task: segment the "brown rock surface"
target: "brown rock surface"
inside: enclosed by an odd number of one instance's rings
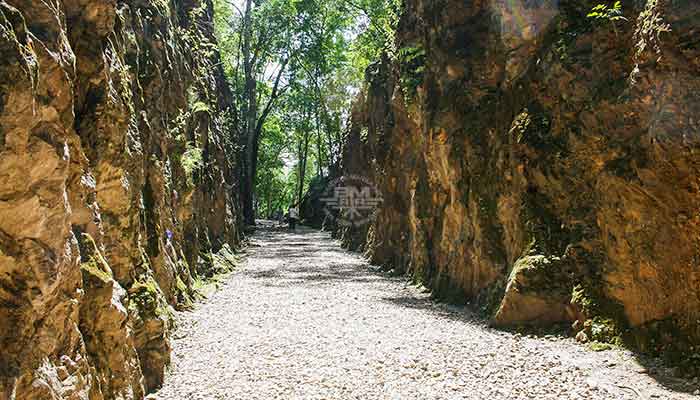
[[[597,1],[503,1],[409,0],[400,22],[396,58],[369,67],[367,91],[357,103],[352,128],[345,147],[342,174],[370,174],[385,196],[376,221],[364,230],[340,231],[346,242],[364,250],[376,263],[410,274],[440,297],[478,303],[499,324],[540,323],[602,316],[620,325],[621,333],[644,349],[659,349],[659,338],[670,334],[679,339],[665,345],[687,352],[700,342],[700,219],[698,197],[700,169],[700,40],[700,14],[694,1],[622,1],[624,21],[596,21],[586,16]],[[527,257],[558,261],[540,270],[518,267]]]
[[[0,399],[137,399],[160,385],[169,359],[170,307],[188,303],[193,277],[213,272],[214,252],[238,245],[238,208],[234,188],[236,160],[229,123],[234,114],[227,109],[231,99],[216,55],[205,47],[214,40],[211,30],[211,4],[207,1],[66,0],[58,1],[0,0],[0,322]]]

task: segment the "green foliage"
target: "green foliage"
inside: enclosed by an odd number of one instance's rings
[[[188,184],[191,186],[194,184],[194,172],[199,169],[203,167],[203,154],[201,149],[188,144],[186,150],[181,157],[180,160],[181,165],[186,175]]]
[[[595,341],[589,344],[589,348],[593,351],[598,352],[604,351],[611,350],[614,348],[611,344],[607,343],[603,343]]]
[[[627,325],[622,306],[605,297],[600,290],[600,277],[597,278],[575,285],[571,294],[571,304],[578,306],[583,314],[589,318],[584,323],[584,329],[586,333],[591,340],[600,344],[593,346],[605,350],[603,344],[624,345],[624,336],[629,333],[629,328]]]
[[[96,278],[104,284],[107,284],[112,281],[113,277],[111,268],[102,254],[93,237],[86,233],[82,233],[80,238],[82,242],[90,246],[80,250],[87,252],[89,254],[89,260],[81,264],[80,266],[83,277],[92,277]],[[87,254],[80,254],[84,257]]]
[[[621,1],[615,1],[615,3],[611,6],[602,3],[595,6],[592,9],[587,15],[587,17],[592,18],[598,20],[614,22],[619,21],[624,21],[628,20],[623,16],[622,10],[622,6]]]
[[[87,275],[96,278],[105,284],[109,283],[113,278],[110,270],[104,268],[100,260],[96,259],[93,255],[89,261],[81,264],[80,267],[84,277],[87,273]]]
[[[394,54],[394,34],[403,5],[401,0],[266,0],[252,2],[248,11],[246,1],[214,0],[214,27],[223,67],[236,101],[238,117],[231,131],[239,134],[245,155],[253,117],[257,119],[255,127],[260,126],[256,176],[253,183],[258,214],[265,216],[276,210],[286,210],[298,195],[298,187],[307,188],[313,177],[326,175],[340,157],[340,149],[353,100],[364,83],[365,68],[385,53]],[[414,81],[421,72],[419,67],[413,73]],[[254,108],[250,107],[254,92]],[[269,113],[261,116],[269,105]],[[249,10],[250,23],[245,18]],[[195,114],[199,109],[189,107]],[[279,82],[278,93],[274,91]],[[413,86],[420,84],[410,81]]]
[[[610,344],[623,345],[623,342],[621,336],[622,330],[614,320],[610,318],[599,317],[595,317],[584,322],[584,329],[588,332],[591,339],[597,342]]]
[[[229,245],[225,244],[218,252],[213,253],[210,248],[201,251],[199,255],[200,259],[199,263],[206,266],[203,274],[194,276],[192,280],[192,294],[197,298],[206,298],[215,292],[229,274],[234,271],[241,261],[240,257],[236,255]]]
[[[195,114],[200,113],[211,113],[211,108],[208,104],[201,101],[198,101],[193,104],[192,108],[192,112]]]
[[[190,295],[190,289],[187,285],[181,278],[179,275],[176,275],[176,280],[175,287],[177,292],[178,300],[178,309],[189,309],[193,305],[193,301]],[[180,261],[177,263],[184,263],[184,261]]]
[[[361,131],[360,132],[360,139],[365,143],[368,141],[369,137],[369,131],[368,127],[362,127]]]
[[[288,178],[290,171],[285,165],[284,154],[288,152],[290,143],[283,123],[279,116],[275,115],[265,124],[259,158],[259,173],[256,185],[256,193],[259,199],[259,211],[261,215],[266,216],[277,210],[285,210],[290,205],[294,186]]]
[[[409,46],[400,49],[397,53],[397,60],[399,61],[401,86],[404,92],[404,96],[408,102],[416,96],[418,88],[423,82],[427,59],[425,49],[421,46],[413,47]]]
[[[176,118],[172,120],[169,126],[169,132],[171,137],[181,144],[184,144],[186,140],[186,134],[188,123],[191,117],[191,112],[183,110],[180,110],[180,112]]]
[[[176,29],[176,36],[182,49],[182,52],[189,55],[187,68],[191,70],[196,78],[201,78],[211,75],[213,61],[215,60],[219,52],[219,48],[210,38],[209,34],[210,28],[206,22],[208,18],[207,13],[208,2],[203,1],[197,3],[193,8],[188,11],[187,18]]]
[[[354,41],[351,53],[353,64],[362,77],[366,68],[381,57],[382,53],[386,53],[393,57],[396,53],[395,34],[399,19],[403,9],[403,0],[362,0],[355,3],[355,11],[360,10],[360,15],[356,18],[360,28]]]

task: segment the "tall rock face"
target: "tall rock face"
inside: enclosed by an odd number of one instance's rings
[[[239,242],[236,160],[231,125],[235,116],[229,108],[232,99],[224,79],[212,31],[211,0],[0,0],[0,322],[0,399],[139,399],[160,385],[169,359],[168,331],[172,328],[171,308],[188,306],[194,278],[213,274]]]
[[[498,324],[538,324],[578,320],[590,339],[607,340],[619,335],[646,350],[692,352],[700,342],[700,36],[700,11],[694,1],[660,0],[622,1],[621,15],[611,7],[597,19],[587,15],[599,1],[560,0],[516,1],[407,0],[399,26],[396,56],[374,65],[367,70],[367,89],[353,111],[353,125],[345,146],[342,173],[369,175],[383,192],[384,200],[375,222],[367,228],[341,231],[347,244],[362,248],[374,261],[400,272],[408,272],[441,297],[476,303]]]

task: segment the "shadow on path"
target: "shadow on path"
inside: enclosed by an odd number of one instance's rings
[[[391,276],[377,267],[369,265],[356,254],[344,249],[326,233],[302,226],[298,227],[296,232],[291,232],[285,227],[276,226],[271,227],[268,222],[262,222],[255,236],[258,242],[271,242],[275,244],[258,248],[258,258],[284,259],[287,266],[283,269],[278,268],[243,272],[257,279],[265,286],[297,286],[309,288],[337,281],[360,284],[382,280],[409,285],[405,278]],[[467,324],[476,324],[489,331],[497,333],[505,333],[543,339],[550,338],[569,339],[568,327],[560,326],[548,328],[522,328],[518,330],[498,330],[490,327],[487,321],[467,307],[436,302],[428,293],[414,293],[409,294],[399,293],[395,295],[381,297],[378,301],[408,309],[428,312],[440,318]],[[670,368],[657,358],[651,358],[641,354],[630,352],[640,365],[640,371],[652,378],[662,386],[670,390],[681,393],[692,393],[700,388],[698,381],[675,377],[680,371]],[[356,262],[348,263],[347,259],[349,254],[355,256]]]
[[[638,372],[642,367],[634,354],[619,350],[595,353],[569,339],[549,334],[540,336],[492,329],[469,308],[434,302],[429,294],[412,285],[403,277],[394,277],[369,264],[357,254],[345,250],[326,233],[301,227],[294,233],[268,222],[261,222],[251,237],[244,264],[229,277],[217,292],[190,312],[177,313],[179,333],[172,338],[173,363],[164,387],[153,398],[162,400],[259,399],[345,399],[498,400],[523,399],[632,400],[657,398],[667,400],[696,400],[659,369],[659,376]]]

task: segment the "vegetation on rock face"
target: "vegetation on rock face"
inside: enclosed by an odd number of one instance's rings
[[[697,46],[687,44],[697,27],[698,15],[689,2],[648,2],[628,8],[626,2],[513,2],[489,3],[449,1],[433,5],[409,0],[398,24],[396,56],[368,68],[368,86],[357,108],[341,165],[341,174],[369,174],[388,192],[374,223],[366,228],[338,232],[354,248],[361,248],[387,270],[405,271],[439,296],[453,293],[476,304],[499,325],[565,322],[600,351],[607,343],[632,345],[636,349],[691,354],[700,342],[697,330],[686,328],[700,316],[700,288],[693,267],[697,260],[695,238],[699,225],[671,217],[697,207],[692,194],[685,195],[686,177],[698,175],[695,156],[680,149],[684,146],[698,147],[697,139],[680,146],[678,131],[696,138],[693,126],[679,122],[698,112],[698,104],[684,86],[688,82],[691,91],[700,89]],[[668,106],[662,123],[658,110],[647,100],[661,95]],[[679,161],[688,166],[671,172],[665,165]],[[397,101],[396,89],[402,90],[405,102]]]
[[[400,73],[400,79],[405,98],[409,102],[416,96],[418,88],[423,82],[426,66],[426,53],[424,48],[419,47],[404,47],[398,50],[396,59],[399,65]]]
[[[698,271],[700,144],[695,117],[700,113],[700,46],[696,38],[700,13],[690,1],[603,2],[547,1],[302,0],[84,1],[0,1],[0,344],[0,397],[54,398],[68,390],[74,398],[139,398],[161,386],[169,362],[173,307],[186,308],[236,266],[241,225],[300,204],[303,216],[321,225],[320,200],[328,183],[345,173],[373,179],[385,198],[368,226],[334,229],[343,242],[394,274],[408,274],[438,299],[475,305],[497,326],[566,324],[596,351],[623,344],[664,357],[697,374],[700,346],[700,278]]]
[[[611,24],[616,35],[618,35],[617,23],[628,21],[626,17],[623,16],[622,3],[618,0],[611,5],[603,4],[599,4],[593,7],[591,11],[587,15],[587,17],[603,23],[609,23]]]
[[[0,224],[0,288],[0,311],[0,343],[0,398],[61,398],[65,392],[76,398],[138,398],[160,387],[169,361],[172,306],[185,307],[194,295],[191,282],[214,265],[193,265],[198,253],[235,249],[240,243],[238,194],[234,191],[237,174],[236,135],[229,122],[237,118],[212,29],[212,10],[208,1],[126,1],[116,2],[0,2],[0,160],[2,164]]]
[[[84,243],[81,256],[88,259],[86,261],[81,263],[80,267],[83,275],[83,281],[84,285],[88,285],[91,278],[95,278],[101,282],[101,284],[109,284],[113,279],[113,274],[109,265],[100,250],[97,244],[92,236],[86,233],[82,233],[81,238]]]
[[[186,175],[188,184],[190,185],[194,185],[194,172],[203,167],[202,150],[194,147],[188,144],[186,147],[186,150],[182,155],[180,159],[181,165]]]
[[[622,12],[622,5],[620,0],[614,2],[613,6],[609,6],[606,4],[599,4],[593,7],[590,13],[587,14],[587,17],[599,20],[609,21],[613,22],[626,20]]]
[[[84,277],[84,281],[88,281],[92,277],[97,278],[101,283],[106,284],[112,281],[113,277],[110,272],[105,270],[101,262],[99,262],[92,257],[88,262],[82,263],[80,267]]]

